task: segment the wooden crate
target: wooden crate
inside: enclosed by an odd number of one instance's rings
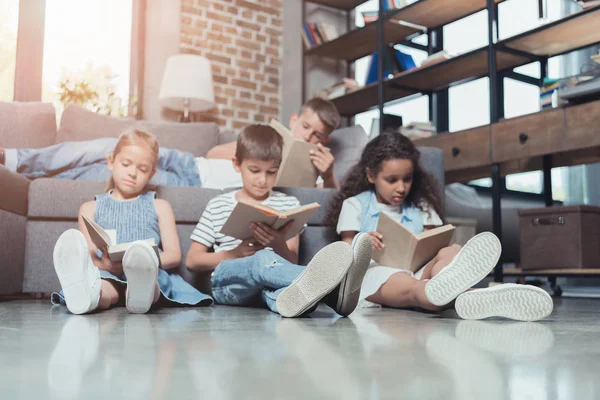
[[[561,269],[600,268],[600,207],[588,206],[564,206],[533,209],[525,209],[519,210],[520,224],[520,257],[523,270],[546,269]]]

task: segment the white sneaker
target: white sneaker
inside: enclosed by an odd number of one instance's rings
[[[122,263],[124,273],[127,279],[126,302],[126,307],[129,312],[134,313],[144,313],[148,312],[153,303],[158,280],[159,259],[154,249],[147,242],[139,241],[132,244],[126,251],[123,257]]]
[[[81,232],[75,229],[69,229],[60,236],[55,245],[53,255],[54,268],[59,279],[65,299],[68,310],[74,314],[83,314],[97,309],[100,298],[101,282],[98,268],[94,265],[91,259],[85,237]]]
[[[294,281],[291,285],[281,292],[277,299],[276,303],[279,314],[285,317],[296,317],[301,315],[307,311],[338,286],[351,267],[353,262],[353,253],[350,245],[341,241],[330,244],[318,252],[313,258],[304,270]]]
[[[503,317],[515,320],[524,321],[536,321],[545,318],[553,312],[553,302],[551,296],[544,290],[531,285],[503,284],[488,288],[469,291],[462,294],[456,299],[455,308],[459,316],[464,319],[482,319],[490,317]]]
[[[430,303],[437,306],[443,306],[453,301],[456,297],[484,279],[492,270],[496,266],[501,254],[501,244],[497,237],[488,231],[477,235],[468,241],[451,262],[436,275],[427,282],[425,289],[426,296]]]
[[[368,233],[360,233],[355,236],[352,242],[351,246],[353,254],[353,261],[352,265],[342,280],[340,284],[332,294],[333,296],[325,302],[338,314],[342,316],[348,316],[355,310],[359,300],[362,283],[365,275],[370,263],[372,254],[372,243]]]

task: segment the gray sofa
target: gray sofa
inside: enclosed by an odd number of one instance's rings
[[[49,293],[59,288],[52,264],[52,251],[55,241],[64,230],[76,227],[77,213],[81,204],[103,191],[104,182],[77,181],[43,178],[31,181],[0,166],[0,294],[19,293]],[[77,141],[116,136],[122,131],[133,126],[139,126],[155,134],[162,146],[186,150],[198,156],[204,155],[214,145],[232,140],[235,136],[230,133],[221,133],[215,124],[194,123],[189,124],[127,120],[98,115],[74,106],[67,107],[62,117],[60,127],[57,131],[53,105],[34,103],[0,103],[0,117],[4,123],[0,127],[0,144],[7,148],[40,147],[66,141]],[[203,291],[208,291],[208,276],[188,271],[183,263],[191,242],[189,237],[208,201],[222,192],[203,188],[161,187],[157,195],[169,201],[174,209],[183,255],[180,272],[185,279]],[[301,238],[300,263],[306,264],[321,247],[337,239],[333,231],[321,224],[330,198],[334,194],[334,190],[297,188],[280,188],[280,190],[298,197],[302,204],[318,201],[323,206],[311,220]],[[331,147],[336,159],[336,174],[340,180],[352,164],[356,163],[366,142],[366,136],[361,128],[344,128],[333,133]],[[437,149],[422,149],[424,166],[443,184],[443,153]]]

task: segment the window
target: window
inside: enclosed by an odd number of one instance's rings
[[[66,102],[76,103],[91,110],[107,114],[127,116],[129,101],[129,86],[133,0],[46,0],[42,89],[42,101],[54,103],[58,119]]]
[[[0,0],[0,101],[12,101],[14,94],[14,84],[16,64],[17,31],[18,25],[19,0]]]
[[[404,123],[429,121],[429,102],[427,96],[420,96],[413,99],[406,99],[396,104],[386,105],[383,110],[387,114],[401,115],[403,118]],[[361,126],[369,136],[374,120],[379,118],[379,110],[371,110],[355,116],[355,124]],[[370,57],[365,57],[356,61],[354,65],[355,74],[355,78],[361,86],[365,83]],[[362,4],[356,8],[355,22],[358,27],[364,26],[363,19],[361,12],[366,11],[376,11],[378,8],[378,0],[371,0]],[[395,48],[411,55],[418,66],[427,56],[426,52],[418,50],[402,45],[396,45]],[[416,43],[427,45],[427,35],[421,35],[412,40]]]

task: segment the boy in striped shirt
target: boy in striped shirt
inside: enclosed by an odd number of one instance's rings
[[[273,128],[265,125],[253,125],[245,128],[238,137],[233,165],[236,171],[241,173],[243,185],[242,189],[215,197],[208,204],[191,236],[192,244],[186,260],[187,268],[195,271],[212,272],[211,278],[213,298],[220,304],[247,306],[263,306],[286,317],[294,317],[309,313],[323,298],[340,315],[347,316],[356,308],[362,281],[371,257],[371,242],[369,236],[359,235],[351,245],[341,242],[334,243],[320,250],[306,267],[297,265],[298,260],[299,234],[288,240],[284,239],[289,223],[278,231],[262,223],[250,224],[255,236],[249,240],[241,240],[223,235],[220,231],[238,200],[249,200],[262,203],[283,212],[301,205],[295,197],[272,191],[282,157],[283,139]]]

